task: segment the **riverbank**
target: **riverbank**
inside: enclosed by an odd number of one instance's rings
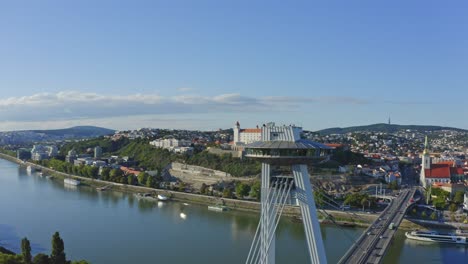
[[[259,202],[224,198],[195,194],[173,191],[162,189],[157,189],[140,186],[128,185],[94,179],[68,174],[29,162],[25,162],[5,154],[0,153],[0,157],[23,166],[31,166],[38,170],[40,170],[45,174],[53,176],[55,180],[62,180],[66,178],[71,178],[78,179],[84,184],[94,188],[98,188],[106,186],[111,186],[111,190],[129,193],[137,193],[148,192],[165,195],[176,201],[195,203],[205,205],[223,204],[229,208],[235,210],[246,211],[258,213],[261,207]],[[340,224],[343,226],[351,226],[368,227],[379,216],[376,214],[366,214],[347,211],[327,210],[327,213],[335,218],[335,223],[326,220],[323,224]],[[283,215],[296,219],[301,215],[300,208],[297,206],[286,205],[283,211]],[[401,228],[413,229],[423,227],[404,219],[400,227]]]

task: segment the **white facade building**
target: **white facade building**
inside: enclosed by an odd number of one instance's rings
[[[162,148],[168,149],[172,147],[187,147],[191,145],[191,141],[182,139],[180,140],[172,138],[168,138],[166,139],[157,139],[153,141],[150,142],[150,145],[157,147]]]
[[[32,150],[31,151],[31,158],[36,161],[40,161],[44,159],[48,159],[54,157],[58,155],[58,151],[57,147],[53,145],[51,146],[38,145],[34,145]]]
[[[253,129],[241,129],[240,126],[239,122],[236,122],[236,124],[234,128],[234,137],[233,144],[237,146],[240,145],[244,145],[259,141],[261,141],[262,130],[258,127]]]

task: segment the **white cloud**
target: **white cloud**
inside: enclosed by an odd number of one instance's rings
[[[119,123],[119,118],[125,117],[126,122],[130,122],[128,117],[149,116],[175,115],[181,117],[191,114],[196,116],[205,115],[219,116],[219,114],[256,113],[266,113],[271,114],[302,110],[312,104],[372,104],[371,100],[360,98],[340,96],[316,97],[282,96],[271,96],[261,97],[245,96],[237,93],[206,96],[191,94],[172,96],[161,96],[157,94],[130,94],[126,95],[87,93],[76,91],[64,91],[56,93],[42,93],[26,96],[0,99],[0,121],[4,124],[13,124],[33,122],[41,122],[45,124],[49,122],[67,122],[82,123],[93,120],[101,120],[95,122],[103,122],[103,120],[112,120]],[[109,127],[117,127],[115,124]]]

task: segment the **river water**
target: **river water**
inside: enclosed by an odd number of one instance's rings
[[[205,205],[186,205],[176,202],[154,203],[136,200],[133,195],[117,192],[98,192],[94,188],[83,186],[72,188],[64,186],[63,182],[46,179],[34,174],[28,175],[25,170],[14,163],[0,159],[0,245],[18,252],[20,238],[27,236],[32,243],[33,253],[50,252],[50,241],[53,233],[58,230],[64,240],[67,257],[75,260],[84,259],[96,264],[143,263],[244,263],[258,222],[258,214],[233,211],[220,213],[209,211]],[[450,246],[409,244],[400,231],[384,263],[410,263],[416,259],[431,263],[440,263],[450,261],[454,263],[462,263],[468,259],[467,249]],[[294,223],[285,218],[279,225],[277,235],[277,263],[308,263],[307,253],[302,224]],[[336,263],[363,230],[359,228],[341,228],[323,225],[322,230],[329,263]]]

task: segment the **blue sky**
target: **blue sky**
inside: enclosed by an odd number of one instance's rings
[[[196,129],[211,129],[230,127],[239,119],[242,126],[252,126],[268,121],[299,124],[310,130],[385,122],[390,114],[393,123],[444,125],[468,129],[466,99],[468,95],[468,4],[463,1],[244,1],[13,1],[0,3],[0,130],[32,128],[50,128],[89,124],[121,129],[145,127],[166,127]]]

